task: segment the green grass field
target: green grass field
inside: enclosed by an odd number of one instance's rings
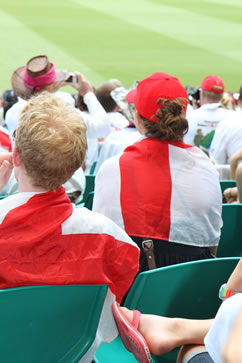
[[[1,90],[9,88],[12,71],[21,65],[25,65],[28,59],[39,54],[47,54],[50,60],[55,63],[56,68],[82,72],[95,86],[110,78],[119,78],[128,88],[135,79],[140,80],[155,71],[163,71],[179,77],[183,85],[192,84],[199,87],[201,79],[208,74],[216,74],[223,78],[227,90],[237,91],[242,83],[242,0],[236,0],[131,0],[13,0],[0,0],[1,42],[1,66],[0,70]]]

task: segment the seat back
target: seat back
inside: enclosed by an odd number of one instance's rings
[[[236,181],[234,180],[220,180],[220,184],[222,195],[224,191],[224,190],[228,188],[231,188],[236,186]]]
[[[88,350],[94,341],[99,320],[108,287],[107,285],[66,285],[64,286],[41,286],[25,287],[0,290],[0,317],[1,325],[0,354],[2,362],[14,363],[18,362],[31,363],[71,363],[78,362],[81,358]]]
[[[97,161],[94,161],[91,167],[89,175],[90,174],[91,175],[95,173],[95,169],[97,164]]]
[[[94,197],[94,190],[92,193],[91,191],[88,195],[84,204],[84,207],[89,208],[87,209],[92,210],[93,201]]]
[[[228,203],[222,205],[222,212],[223,226],[221,230],[221,235],[217,253],[217,257],[225,257],[242,256],[242,204],[232,204]]]
[[[93,192],[95,187],[95,175],[90,175],[92,174],[85,176],[86,180],[86,185],[83,197],[81,202],[85,204],[88,196],[90,192]]]
[[[218,310],[221,302],[218,297],[218,292],[221,285],[228,280],[231,273],[239,260],[239,258],[217,258],[212,259],[189,262],[143,272],[138,275],[127,296],[125,303],[126,307],[139,310],[143,313],[155,314],[168,317],[178,317],[200,319],[213,318]],[[128,352],[124,347],[121,341],[120,336],[108,345],[102,344],[96,354],[95,363],[110,363],[114,361],[118,363],[124,362],[129,363],[135,362],[133,355]],[[165,363],[170,362],[175,362],[178,351],[178,348],[169,353],[161,356],[152,356],[152,361]]]
[[[214,317],[221,303],[218,297],[218,292],[222,283],[226,282],[240,258],[217,258],[213,259],[195,261],[169,266],[149,271],[144,272],[138,275],[126,299],[125,306],[131,309],[137,309],[144,313],[150,313],[170,317],[179,317],[193,319],[206,319]],[[173,351],[160,357],[154,357],[154,362],[176,362],[177,350]]]

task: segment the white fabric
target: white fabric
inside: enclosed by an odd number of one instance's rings
[[[219,174],[219,180],[229,180],[230,178],[230,166],[228,163],[227,165],[221,164],[215,164],[215,167]]]
[[[211,145],[210,152],[211,156],[215,159],[218,164],[229,164],[231,156],[242,147],[242,115],[238,113],[235,113],[232,118],[227,119],[220,122],[217,128]]]
[[[121,154],[119,154],[111,158],[110,158],[103,163],[95,179],[95,190],[92,210],[101,213],[114,221],[120,228],[124,229],[124,223],[121,209],[120,200],[120,189],[121,181],[119,163],[119,159]]]
[[[129,122],[120,112],[107,112],[106,115],[107,121],[110,125],[112,128],[121,130],[127,126],[128,126]]]
[[[66,191],[66,193],[71,193],[77,191],[81,192],[82,195],[85,189],[86,181],[84,173],[82,168],[77,169],[70,179],[63,185]]]
[[[113,132],[111,133],[102,144],[99,153],[95,170],[95,175],[98,171],[102,163],[109,158],[120,153],[128,146],[132,144],[142,138],[142,136],[139,132],[135,127],[127,127],[123,129],[124,130]]]
[[[3,107],[0,106],[0,125],[3,125],[5,121],[4,122],[3,115],[4,111]]]
[[[111,131],[112,129],[108,119],[107,119],[105,111],[97,99],[93,92],[89,92],[84,95],[83,99],[88,108],[89,112],[83,112],[79,111],[81,114],[87,127],[87,134],[86,132],[88,147],[85,162],[85,174],[89,174],[93,162],[97,160],[98,154],[98,138],[102,138],[107,136]]]
[[[220,230],[222,226],[221,214],[222,202],[222,196],[219,181],[218,174],[214,166],[204,153],[197,148],[193,147],[184,149],[169,145],[169,158],[171,174],[171,183],[172,187],[170,209],[171,222],[170,227],[170,236],[169,240],[178,243],[201,247],[218,246],[220,235]],[[114,221],[116,224],[125,229],[125,222],[123,218],[121,203],[121,190],[126,188],[121,181],[119,161],[123,154],[119,154],[106,160],[101,166],[95,180],[95,192],[92,210],[103,214]],[[143,182],[134,180],[134,183]],[[161,238],[157,236],[151,236],[154,238]]]
[[[242,307],[242,293],[233,296],[225,300],[222,304],[220,308],[217,313],[213,323],[208,333],[205,338],[204,342],[207,349],[210,355],[215,363],[223,363],[223,360],[221,356],[221,350],[230,333],[232,326]]]
[[[189,127],[188,133],[184,136],[184,142],[187,144],[194,145],[196,144],[198,146],[194,139],[200,132],[204,136],[215,130],[218,124],[222,120],[227,119],[235,114],[235,111],[228,110],[224,108],[223,109],[219,103],[212,103],[210,104],[204,104],[199,108],[195,110],[188,113],[187,116]]]
[[[169,144],[170,166],[172,185],[171,200],[170,207],[171,215],[170,236],[169,240],[175,242],[179,242],[183,241],[184,244],[194,245],[202,247],[209,246],[217,246],[220,238],[220,228],[222,227],[221,214],[221,192],[218,180],[218,173],[210,161],[201,150],[195,147],[187,149],[181,149]],[[198,192],[195,192],[194,186]]]

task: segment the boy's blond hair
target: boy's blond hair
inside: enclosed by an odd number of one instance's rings
[[[31,180],[33,186],[43,188],[47,190],[54,190],[66,182],[82,164],[84,160],[87,147],[86,136],[86,127],[79,112],[55,95],[47,92],[41,92],[38,96],[32,97],[22,111],[20,116],[19,125],[16,131],[16,138],[15,143],[27,173]]]

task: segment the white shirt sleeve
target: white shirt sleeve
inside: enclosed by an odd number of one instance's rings
[[[88,93],[84,95],[83,99],[88,108],[88,112],[82,112],[82,115],[85,123],[87,127],[87,137],[90,138],[99,138],[106,137],[111,131],[111,126],[106,117],[106,113],[104,109],[97,99],[94,93],[92,92],[88,92]]]

